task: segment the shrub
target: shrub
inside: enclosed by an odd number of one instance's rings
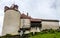
[[[6,34],[5,36],[1,36],[1,38],[19,38],[21,36],[17,35]]]
[[[60,32],[60,29],[55,30],[58,32]]]
[[[7,37],[11,37],[13,35],[9,34],[4,35]]]
[[[49,30],[47,29],[40,31],[43,33],[48,33]]]
[[[49,29],[49,33],[55,33],[56,31],[52,29]]]
[[[41,31],[43,33],[55,33],[56,31],[52,29],[46,29]]]

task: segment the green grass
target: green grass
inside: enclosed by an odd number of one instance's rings
[[[36,35],[30,37],[33,38],[60,38],[60,32],[55,32],[57,33],[46,33],[42,34],[40,33]]]
[[[54,30],[50,29],[47,30],[47,29],[40,32],[36,33],[35,34],[34,36],[32,32],[28,34],[25,34],[25,36],[27,36],[31,38],[60,38],[60,29]],[[8,34],[4,36],[1,36],[0,38],[8,38],[6,37],[11,38],[9,37],[14,38],[12,37],[16,38],[19,38],[21,36],[19,35],[14,35]]]

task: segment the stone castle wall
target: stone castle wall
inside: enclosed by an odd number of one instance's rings
[[[4,21],[3,25],[2,34],[3,35],[9,34],[16,35],[18,34],[18,30],[20,26],[20,13],[18,11],[12,10],[7,10],[4,15],[6,15],[4,17]]]

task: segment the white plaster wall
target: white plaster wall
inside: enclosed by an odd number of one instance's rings
[[[18,11],[12,10],[7,10],[4,15],[4,20],[2,32],[2,35],[10,34],[13,35],[17,35],[18,33],[19,26],[20,24],[20,13]]]
[[[30,19],[21,19],[21,24],[20,28],[30,28]],[[31,32],[27,30],[26,32],[25,30],[25,34],[29,33]],[[23,25],[24,25],[24,26],[23,27]]]
[[[20,28],[24,27],[25,28],[30,28],[30,19],[21,19],[21,24]],[[23,21],[24,21],[24,22],[23,23]],[[24,25],[24,26],[23,27],[23,25]]]
[[[30,32],[40,32],[40,31],[39,27],[35,28],[37,27],[33,28],[31,28]]]
[[[52,22],[46,21],[42,21],[42,30],[45,29],[58,29],[59,27],[59,22]]]

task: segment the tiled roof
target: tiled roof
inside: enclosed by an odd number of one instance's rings
[[[26,15],[24,13],[20,15],[22,16],[19,18],[24,19],[31,19],[31,17]]]
[[[55,20],[49,19],[45,19],[33,18],[29,16],[28,16],[23,13],[22,15],[21,13],[21,19],[30,19],[30,21],[35,21],[33,22],[39,21],[37,22],[44,21],[48,21],[55,22],[59,22],[59,20]]]
[[[43,21],[48,21],[55,22],[59,22],[59,20],[47,19],[40,19]]]
[[[39,19],[34,18],[30,20],[35,22],[37,21],[40,22],[42,20],[40,19]]]
[[[33,18],[29,16],[28,16],[23,13],[22,15],[21,13],[21,19],[30,19],[30,21],[36,21],[34,22],[38,21],[42,21],[39,19]]]

